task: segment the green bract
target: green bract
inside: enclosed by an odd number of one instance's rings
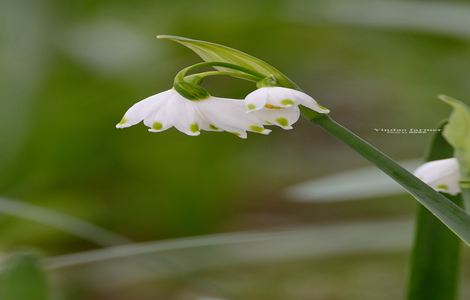
[[[207,99],[210,95],[200,84],[205,77],[212,76],[228,76],[256,82],[261,82],[264,76],[256,71],[237,65],[226,62],[217,62],[203,62],[192,65],[181,70],[175,77],[173,86],[178,93],[187,99],[197,101]],[[227,69],[229,71],[210,71],[188,75],[188,72],[201,67],[210,67]]]
[[[159,35],[158,38],[171,40],[179,43],[187,47],[192,50],[201,57],[204,61],[213,62],[224,62],[229,63],[252,70],[261,74],[265,77],[273,76],[276,80],[278,86],[282,86],[288,88],[299,89],[295,83],[277,69],[265,62],[257,58],[238,50],[226,46],[204,41],[169,35]],[[231,70],[217,65],[215,68],[224,71]]]
[[[277,86],[278,84],[276,78],[272,75],[270,76],[268,76],[261,80],[257,82],[257,88],[268,87]]]
[[[460,166],[463,182],[470,182],[470,111],[469,107],[460,101],[444,95],[439,96],[439,98],[454,108],[449,120],[448,125],[444,127],[443,135],[452,146],[454,149],[456,158],[458,159]]]
[[[191,100],[195,101],[207,99],[210,95],[205,89],[198,85],[188,82],[184,81],[174,82],[174,87],[177,92],[184,97],[189,100]]]

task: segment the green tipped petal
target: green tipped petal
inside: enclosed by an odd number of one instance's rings
[[[127,121],[127,118],[123,117],[118,124],[119,125],[125,125],[123,124],[127,123],[128,119]]]

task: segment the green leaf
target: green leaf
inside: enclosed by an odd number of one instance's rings
[[[460,241],[456,236],[422,205],[418,205],[416,215],[415,237],[410,264],[410,273],[407,297],[408,300],[437,300],[441,299],[452,300],[457,298],[458,292],[460,263],[461,245]],[[443,137],[441,132],[436,132],[425,160],[429,161],[443,159],[452,157],[453,153],[453,149]],[[458,205],[462,207],[462,195],[454,196],[446,194],[445,196]],[[440,128],[444,127],[444,122]]]
[[[64,273],[79,269],[82,274],[93,276],[97,272],[107,279],[106,285],[111,286],[115,283],[121,284],[126,281],[133,282],[133,278],[141,279],[149,275],[152,279],[185,274],[204,270],[226,268],[230,266],[245,266],[251,264],[261,265],[303,259],[322,259],[327,255],[331,257],[340,256],[349,256],[359,252],[364,253],[378,253],[394,251],[406,251],[410,247],[412,224],[411,220],[401,218],[397,219],[386,219],[351,221],[327,224],[317,224],[292,228],[235,232],[161,240],[103,248],[51,257],[45,260],[47,270]],[[107,276],[107,274],[116,274],[117,270],[123,270],[122,276]],[[113,279],[118,279],[116,283]]]
[[[470,108],[462,102],[453,98],[444,95],[440,95],[439,98],[454,108],[449,119],[448,125],[444,127],[443,135],[454,149],[456,158],[458,159],[462,173],[466,177],[462,180],[470,180]]]
[[[192,50],[197,54],[205,61],[225,62],[234,64],[253,70],[266,76],[275,76],[278,85],[286,87],[298,89],[298,86],[286,76],[274,67],[267,63],[257,58],[238,50],[222,45],[205,41],[191,39],[183,37],[168,35],[158,35],[157,38],[162,39],[166,39],[177,42],[187,47]],[[220,67],[216,67],[216,69],[227,71],[227,69]]]
[[[419,205],[416,215],[416,233],[411,261],[411,272],[409,282],[407,300],[439,300],[443,299],[450,300],[457,299],[459,280],[461,245],[459,238],[454,234],[423,206]],[[461,195],[456,196],[446,195],[450,200],[459,205],[462,205],[462,199]]]
[[[46,278],[41,269],[40,265],[36,256],[31,254],[17,254],[8,261],[6,262],[6,266],[0,278],[0,299],[5,300],[47,300],[48,298]]]
[[[26,219],[50,226],[102,246],[107,246],[130,243],[130,241],[124,237],[76,217],[60,213],[57,211],[22,201],[10,199],[0,196],[0,213]]]

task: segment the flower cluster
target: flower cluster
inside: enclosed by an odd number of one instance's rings
[[[143,121],[145,125],[149,127],[149,132],[160,132],[172,127],[188,135],[195,136],[199,135],[201,130],[208,131],[224,131],[232,133],[242,138],[247,138],[247,131],[262,134],[268,134],[272,131],[263,127],[267,125],[275,125],[285,129],[292,129],[292,125],[299,119],[300,114],[299,105],[307,107],[319,113],[327,114],[329,110],[321,106],[310,96],[302,92],[292,89],[281,87],[274,86],[270,87],[262,87],[247,95],[245,99],[232,99],[207,96],[202,99],[190,99],[174,88],[149,97],[135,104],[127,111],[122,119],[115,127],[122,128],[131,126]]]

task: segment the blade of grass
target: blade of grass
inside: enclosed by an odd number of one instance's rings
[[[185,251],[183,256],[187,256],[199,249],[201,254],[205,255],[205,259],[193,260],[183,267],[188,268],[191,264],[202,265],[210,265],[214,262],[225,262],[277,260],[283,257],[302,257],[349,254],[383,250],[385,251],[404,250],[409,244],[410,237],[408,233],[411,226],[409,220],[397,220],[350,222],[342,224],[321,225],[272,231],[261,231],[228,233],[151,242],[110,247],[106,248],[48,258],[45,263],[48,269],[53,270],[109,262],[113,264],[131,259],[148,255],[163,255]],[[214,256],[210,250],[218,249],[217,253],[225,255]]]
[[[78,218],[63,214],[53,210],[48,209],[24,202],[17,201],[5,198],[6,197],[0,197],[0,213],[8,214],[14,216],[30,220],[47,225],[89,241],[101,246],[110,246],[129,243],[130,241],[124,237],[95,225]]]
[[[105,285],[109,288],[131,284],[145,280],[171,277],[198,271],[248,265],[275,264],[303,259],[319,259],[373,253],[403,252],[410,247],[412,222],[406,219],[394,219],[390,220],[353,222],[339,224],[319,225],[271,231],[261,231],[230,233],[175,239],[119,246],[48,258],[43,262],[48,271],[57,272],[59,276],[80,273],[84,277],[93,279],[90,283],[101,288]]]
[[[415,240],[411,256],[411,264],[407,295],[407,300],[439,300],[443,299],[450,300],[457,299],[458,292],[461,248],[461,243],[459,239],[433,215],[421,205],[418,206],[416,214]],[[458,204],[462,203],[461,196],[447,196],[453,201]]]
[[[23,156],[23,150],[28,146],[27,141],[31,131],[34,127],[34,107],[39,99],[36,94],[46,76],[46,70],[50,56],[52,46],[48,37],[52,24],[47,18],[50,8],[44,1],[25,0],[17,1],[0,1],[0,17],[2,21],[0,57],[0,104],[2,108],[0,112],[0,118],[3,124],[9,124],[9,126],[0,126],[1,145],[0,166],[0,188],[3,192],[15,180],[17,172],[24,167],[24,161],[28,159]],[[22,38],[18,38],[18,28],[22,28]]]

